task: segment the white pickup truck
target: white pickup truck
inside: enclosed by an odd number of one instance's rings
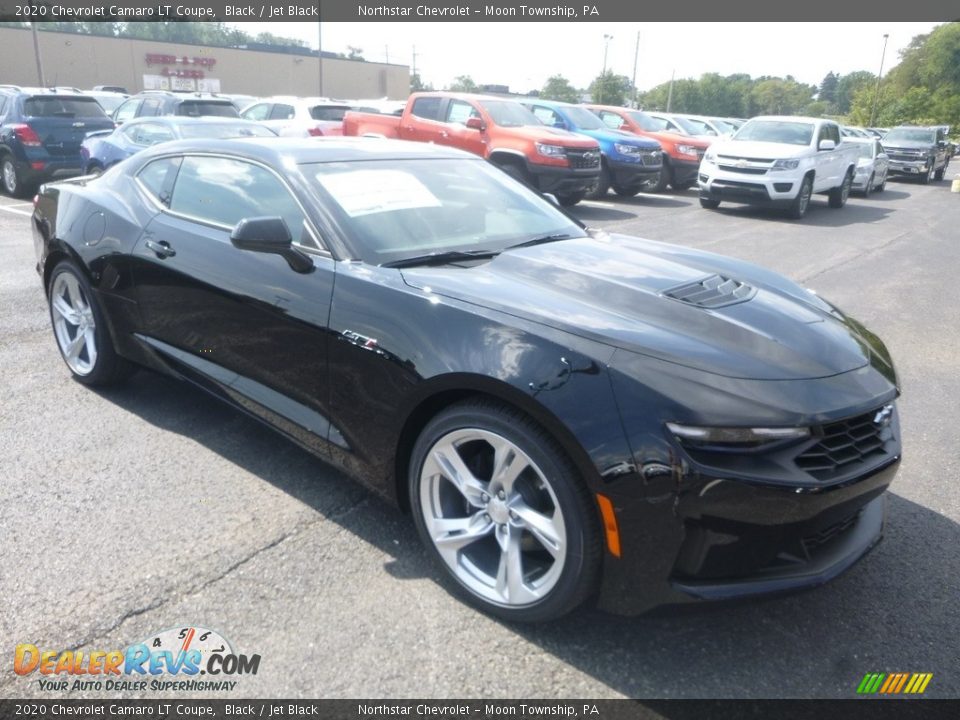
[[[772,206],[784,209],[789,217],[800,219],[806,214],[813,193],[828,193],[830,207],[839,208],[845,204],[849,195],[858,159],[858,146],[842,142],[839,125],[829,120],[802,117],[762,116],[748,120],[732,138],[714,143],[704,154],[698,174],[701,207],[715,210],[722,201]]]

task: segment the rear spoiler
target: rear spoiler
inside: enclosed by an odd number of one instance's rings
[[[101,136],[105,136],[113,133],[115,131],[112,129],[105,129],[101,130],[90,131],[84,135],[85,139],[88,139]]]

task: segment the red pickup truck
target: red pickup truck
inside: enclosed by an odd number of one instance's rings
[[[486,158],[512,176],[543,192],[552,192],[563,206],[575,205],[599,182],[601,155],[598,143],[593,139],[544,125],[526,108],[516,101],[504,98],[458,93],[433,92],[411,94],[401,117],[349,111],[344,117],[343,135],[381,137],[433,143],[452,146]]]

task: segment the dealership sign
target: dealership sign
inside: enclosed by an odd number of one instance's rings
[[[162,66],[157,72],[143,75],[143,88],[150,90],[177,90],[215,92],[220,92],[220,80],[213,78],[207,78],[204,71],[213,67],[217,62],[215,58],[157,53],[146,53],[145,58],[147,66],[152,67],[156,65]]]

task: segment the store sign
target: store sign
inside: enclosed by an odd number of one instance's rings
[[[216,78],[200,78],[180,77],[171,75],[153,74],[143,74],[143,90],[152,90],[198,91],[202,92],[217,93],[221,92],[220,80]]]

